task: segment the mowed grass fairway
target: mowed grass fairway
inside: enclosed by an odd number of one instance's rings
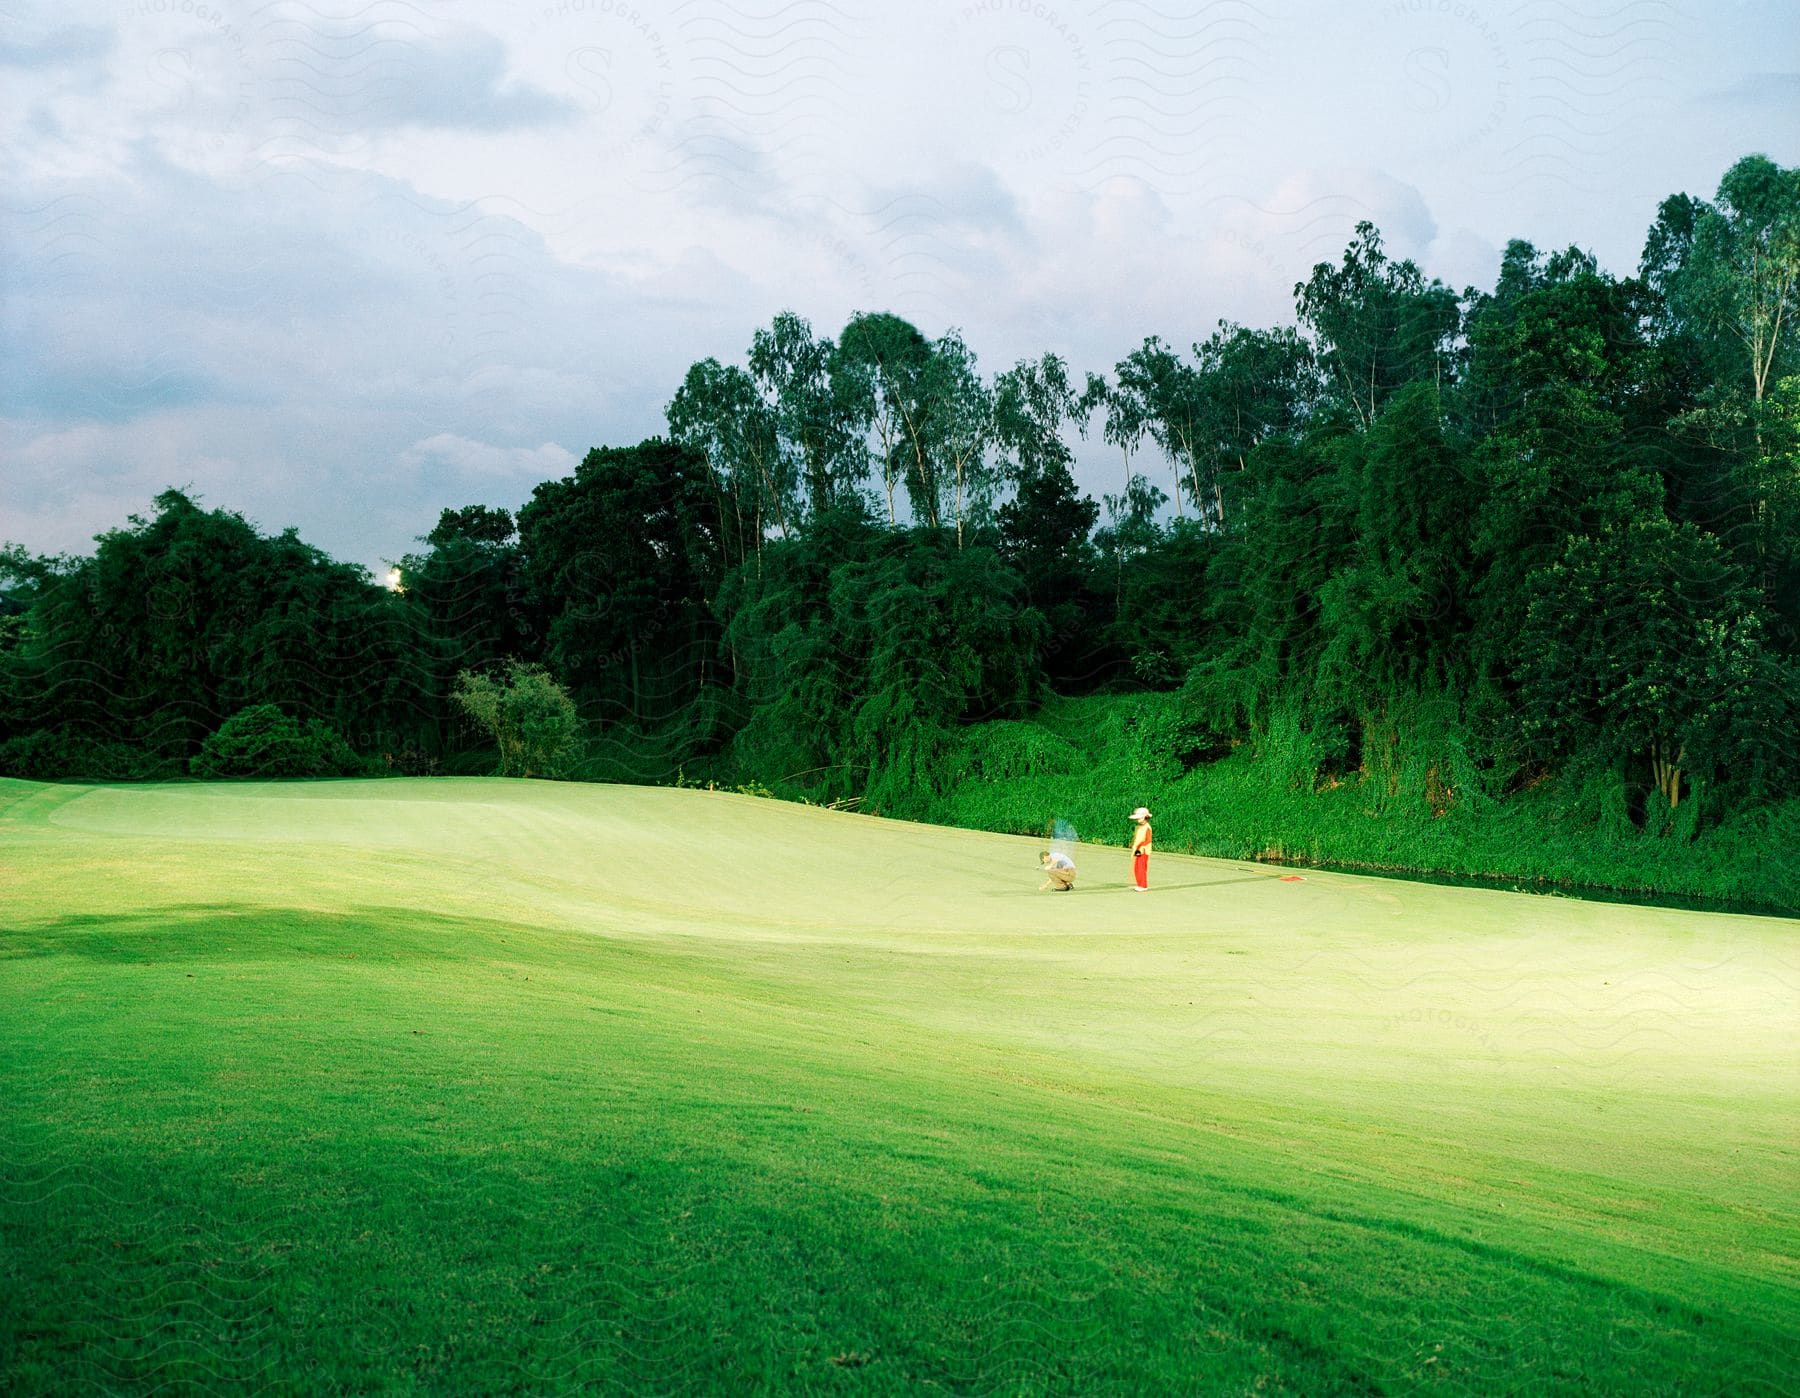
[[[1452,889],[1157,855],[1151,897],[1130,894],[1123,851],[1085,848],[1075,894],[1039,894],[1035,843],[689,790],[445,780],[108,788],[0,784],[0,1391],[624,1392],[1791,1393],[1800,1343],[1800,923]]]

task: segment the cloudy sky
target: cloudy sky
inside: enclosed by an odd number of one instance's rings
[[[741,358],[754,328],[789,307],[833,335],[853,310],[893,309],[932,334],[958,325],[990,370],[1053,349],[1081,370],[1108,367],[1149,333],[1188,345],[1222,316],[1264,325],[1292,320],[1291,287],[1369,217],[1395,249],[1455,286],[1490,284],[1506,239],[1589,246],[1613,270],[1632,270],[1659,198],[1678,189],[1710,195],[1727,165],[1751,149],[1800,164],[1800,6],[1783,0],[892,0],[295,0],[123,0],[25,5],[0,2],[0,537],[42,552],[77,551],[172,484],[374,569],[405,551],[445,504],[520,504],[537,480],[566,473],[589,447],[648,436],[690,361]],[[1110,486],[1110,460],[1083,457],[1090,488]]]

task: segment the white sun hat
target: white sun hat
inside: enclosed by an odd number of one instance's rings
[[[1151,812],[1146,808],[1141,806],[1133,812],[1129,818],[1134,819],[1151,819]]]

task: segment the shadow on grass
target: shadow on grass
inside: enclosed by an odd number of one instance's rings
[[[1280,875],[1250,875],[1241,877],[1207,880],[1196,880],[1179,883],[1153,883],[1149,891],[1153,894],[1200,888],[1221,887],[1234,884],[1263,883],[1279,880]],[[1094,896],[1120,894],[1132,891],[1133,886],[1129,884],[1113,884],[1085,885],[1079,884],[1068,892],[1073,896]],[[1053,890],[1033,890],[1027,891],[1016,890],[996,891],[987,896],[998,898],[1051,897]]]
[[[387,961],[457,959],[544,936],[543,928],[491,919],[445,916],[405,908],[361,907],[340,914],[280,906],[227,903],[191,903],[118,913],[74,913],[52,918],[15,920],[0,929],[0,960],[45,956],[64,956],[118,963],[352,959],[365,955]]]

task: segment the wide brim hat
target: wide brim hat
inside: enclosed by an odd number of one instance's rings
[[[1129,818],[1134,819],[1151,819],[1151,812],[1146,808],[1141,806],[1132,812]]]

